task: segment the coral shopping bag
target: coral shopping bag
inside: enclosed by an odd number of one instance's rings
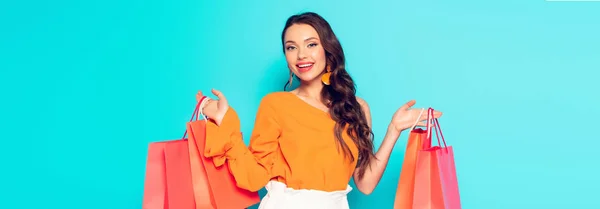
[[[212,208],[210,198],[196,198],[199,194],[194,190],[203,191],[208,195],[209,186],[207,181],[194,185],[192,180],[202,178],[202,173],[198,174],[192,178],[192,164],[190,158],[189,147],[189,143],[186,137],[188,132],[187,129],[180,140],[173,140],[158,142],[153,142],[149,144],[144,192],[142,209],[189,209]],[[190,120],[190,123],[194,118],[198,110],[199,102]]]
[[[424,110],[422,110],[417,120],[413,126],[409,135],[403,163],[401,170],[400,177],[396,193],[394,204],[394,209],[411,209],[412,205],[414,189],[415,169],[416,164],[417,152],[427,145],[423,144],[425,141],[426,135],[426,131],[420,128],[415,129],[416,124],[420,121],[421,116]]]
[[[248,207],[260,202],[260,197],[258,192],[253,192],[237,187],[234,177],[230,172],[227,163],[217,168],[211,160],[200,153],[204,153],[206,137],[206,118],[203,120],[198,120],[198,115],[201,115],[201,108],[207,100],[204,96],[200,101],[196,109],[196,121],[187,123],[187,129],[191,136],[188,138],[191,167],[192,167],[193,183],[197,202],[200,201],[210,200],[210,205],[203,205],[203,207],[197,207],[197,209],[239,209]]]
[[[195,209],[195,204],[192,186],[192,181],[187,141],[183,140],[172,140],[170,141],[156,142],[150,143],[148,152],[144,194],[142,209]]]
[[[438,146],[425,148],[419,151],[417,155],[415,174],[415,183],[413,201],[413,209],[461,209],[457,178],[452,147],[447,146],[439,125],[438,119],[433,118],[433,109],[429,107],[428,114],[428,125],[426,139],[427,143],[431,144],[432,131],[436,128],[436,137],[438,141]]]

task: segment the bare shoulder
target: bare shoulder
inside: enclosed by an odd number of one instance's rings
[[[365,111],[369,111],[369,106],[367,102],[362,98],[357,96],[356,98],[358,103],[360,104],[364,112]]]
[[[355,97],[357,98],[357,102],[360,104],[361,108],[363,111],[369,125],[370,127],[372,122],[371,119],[371,115],[370,108],[367,102],[363,99],[359,97]]]

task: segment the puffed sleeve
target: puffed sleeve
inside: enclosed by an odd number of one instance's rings
[[[243,140],[240,128],[240,122],[237,114],[234,109],[230,107],[226,113],[220,125],[218,125],[213,122],[207,122],[206,137],[206,142],[204,155],[212,158],[216,167],[228,163],[230,170],[236,181],[238,187],[252,191],[257,191],[264,187],[272,177],[272,167],[277,154],[275,153],[278,149],[278,140],[281,130],[275,110],[271,101],[264,98],[261,102],[256,116],[249,147],[246,146]]]

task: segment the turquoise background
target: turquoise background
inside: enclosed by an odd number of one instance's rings
[[[0,4],[0,90],[1,96],[0,209],[54,208],[59,209],[126,209],[141,208],[148,142],[180,138],[194,108],[196,91],[215,88],[223,91],[240,115],[245,136],[249,135],[260,98],[270,92],[282,90],[287,78],[287,70],[280,43],[280,33],[287,17],[303,11],[316,11],[331,23],[346,52],[348,70],[356,81],[359,95],[370,104],[378,147],[394,110],[409,99],[416,99],[418,107],[433,107],[445,113],[440,122],[447,140],[454,147],[463,209],[497,209],[538,208],[552,209],[599,208],[598,196],[600,160],[597,149],[598,137],[600,58],[600,2],[549,2],[538,0],[466,1],[274,1],[5,1]],[[355,190],[349,196],[352,208],[391,208],[407,139],[406,132],[398,141],[384,176],[374,193],[368,197]]]

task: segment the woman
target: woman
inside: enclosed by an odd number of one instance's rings
[[[403,130],[408,129],[416,123],[422,127],[426,123],[418,119],[422,109],[411,109],[415,101],[410,101],[398,109],[394,114],[379,150],[374,152],[369,105],[364,100],[355,96],[356,92],[353,81],[345,69],[345,61],[343,49],[327,21],[317,14],[309,12],[292,16],[287,21],[282,34],[283,49],[290,72],[290,77],[284,88],[291,85],[294,76],[300,80],[299,87],[290,91],[274,92],[265,96],[260,103],[249,147],[244,144],[237,115],[220,91],[211,90],[219,99],[206,101],[201,109],[208,118],[205,156],[212,157],[217,166],[227,163],[239,187],[255,192],[266,186],[268,193],[261,201],[260,208],[264,209],[313,208],[325,208],[332,209],[349,208],[346,196],[352,189],[348,184],[352,176],[358,189],[365,194],[370,194],[379,182],[386,166],[393,147]],[[203,92],[198,92],[198,99],[203,98]],[[442,113],[436,112],[434,117],[440,117]]]

